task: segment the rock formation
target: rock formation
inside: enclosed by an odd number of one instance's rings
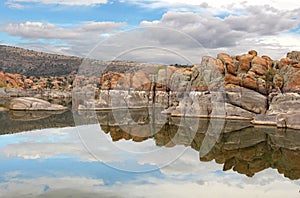
[[[176,116],[217,117],[248,119],[255,119],[252,123],[257,124],[266,123],[284,127],[296,128],[297,124],[282,124],[282,119],[291,121],[290,116],[300,112],[300,108],[298,100],[300,91],[300,67],[299,52],[294,51],[287,54],[286,58],[279,60],[273,60],[267,56],[260,56],[254,49],[245,54],[233,56],[224,53],[218,54],[216,58],[205,56],[200,63],[189,67],[173,66],[118,61],[106,62],[86,60],[76,75],[46,77],[24,76],[5,73],[0,73],[0,85],[5,88],[0,88],[0,97],[19,97],[30,96],[44,99],[55,98],[70,98],[72,92],[74,109],[88,110],[93,109],[132,108],[139,108],[153,106],[162,107],[162,112]],[[281,113],[281,119],[276,117]]]
[[[16,98],[11,101],[10,106],[9,105],[10,110],[16,110],[21,111],[19,110],[34,111],[60,111],[65,110],[68,108],[61,105],[53,104],[52,104],[47,101],[35,98],[29,97],[19,97],[21,98]]]
[[[73,105],[78,104],[80,109],[136,108],[152,106],[162,106],[166,109],[162,111],[175,116],[218,117],[249,119],[255,118],[254,124],[260,124],[267,123],[263,120],[269,120],[268,124],[294,128],[295,125],[290,124],[284,125],[277,123],[276,115],[300,111],[299,92],[297,76],[300,70],[297,66],[299,63],[299,56],[300,52],[294,52],[288,53],[287,57],[279,61],[273,60],[267,56],[259,56],[256,51],[252,50],[247,54],[232,56],[224,53],[218,54],[217,58],[208,57],[206,56],[202,58],[202,62],[191,67],[180,68],[172,66],[150,65],[145,68],[143,64],[130,65],[132,68],[121,73],[107,67],[107,72],[100,76],[100,80],[95,79],[91,81],[92,76],[88,78],[88,82],[83,83],[85,77],[79,77],[80,84],[75,85],[76,91],[73,92]]]

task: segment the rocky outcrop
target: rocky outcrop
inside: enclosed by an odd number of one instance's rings
[[[284,93],[291,85],[294,91],[298,90],[296,86],[290,84],[287,79],[293,79],[295,74],[289,73],[285,73],[284,70],[297,70],[298,56],[298,52],[291,52],[286,56],[288,57],[276,62],[267,56],[259,56],[256,51],[252,50],[245,54],[237,56],[231,56],[224,53],[218,54],[217,58],[204,56],[201,63],[188,68],[178,68],[173,66],[147,65],[147,68],[142,67],[138,64],[130,66],[134,67],[122,73],[108,70],[100,79],[99,90],[95,83],[88,86],[77,86],[76,95],[73,99],[75,107],[79,105],[80,109],[86,109],[133,108],[137,108],[153,106],[160,106],[164,108],[162,112],[176,116],[215,117],[219,117],[247,119],[255,119],[252,123],[261,124],[265,123],[275,125],[277,124],[274,115],[299,110],[300,104],[292,97],[296,97],[297,93]],[[86,88],[92,88],[92,94],[86,92]],[[80,78],[82,82],[85,78]]]
[[[6,98],[25,97],[33,97],[43,99],[67,99],[72,97],[72,96],[71,92],[67,91],[51,90],[29,90],[13,88],[0,88],[0,98],[4,99]]]
[[[267,108],[267,100],[266,96],[252,90],[240,87],[235,87],[235,89],[226,91],[226,98],[228,102],[234,105],[242,108],[248,111],[258,114],[263,114],[266,112]]]
[[[151,106],[160,107],[163,112],[175,116],[218,117],[250,119],[256,118],[253,123],[274,123],[274,115],[299,111],[299,105],[297,93],[300,87],[299,52],[291,52],[279,61],[273,60],[267,56],[260,56],[254,49],[245,54],[234,56],[223,53],[218,54],[216,58],[204,56],[200,64],[196,64],[192,66],[174,66],[118,61],[106,62],[86,60],[86,68],[80,68],[79,75],[75,76],[38,77],[15,75],[0,72],[0,81],[4,88],[0,88],[0,97],[24,97],[28,96],[47,100],[67,98],[71,98],[70,90],[73,90],[73,109],[96,110],[115,108],[143,108]],[[13,89],[16,85],[21,89]],[[105,68],[98,72],[99,68]],[[291,127],[294,125],[285,125]]]
[[[296,93],[285,93],[283,94],[279,94],[273,97],[270,103],[270,106],[267,112],[268,115],[276,115],[281,113],[296,112],[300,112],[300,95]]]
[[[24,76],[19,74],[15,74],[7,73],[0,72],[0,88],[15,88],[29,90],[61,90],[70,91],[72,88],[72,84],[75,77],[74,75],[47,77],[46,77]]]
[[[3,87],[21,88],[25,87],[24,86],[24,83],[21,75],[19,74],[13,74],[0,72],[0,88]]]
[[[258,116],[257,114],[251,122],[252,124],[259,125],[271,125],[275,126],[277,125],[276,116],[277,115],[269,115],[263,114],[259,114]]]
[[[10,110],[18,110],[35,111],[59,111],[66,110],[67,108],[61,105],[52,104],[46,101],[40,99],[29,97],[23,97],[19,98],[16,98],[11,101],[10,106],[9,105]]]
[[[300,129],[300,111],[298,112],[290,112],[282,114],[277,115],[276,120],[277,123],[277,127],[285,128]]]
[[[273,95],[271,99],[269,108],[266,114],[260,114],[255,116],[252,122],[253,124],[264,125],[273,125],[278,127],[285,128],[300,129],[299,117],[300,115],[300,95],[296,93],[287,93],[281,94],[282,93]]]
[[[296,92],[300,91],[300,61],[299,56],[300,58],[300,52],[293,51],[293,52],[288,53],[286,58],[283,58],[279,61],[278,66],[279,69],[281,74],[283,75],[284,81],[284,85],[282,90],[285,92]]]

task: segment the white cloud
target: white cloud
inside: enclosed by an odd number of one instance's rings
[[[299,32],[291,32],[291,30],[298,27],[300,22],[300,9],[294,5],[294,10],[285,11],[269,5],[260,5],[259,2],[245,3],[223,6],[214,7],[213,2],[208,3],[211,9],[224,8],[226,14],[228,9],[232,14],[224,18],[216,16],[211,12],[187,12],[169,11],[164,14],[161,19],[152,21],[142,21],[138,26],[139,29],[135,29],[128,31],[121,31],[120,28],[127,28],[126,23],[106,22],[83,22],[79,24],[68,27],[61,26],[45,22],[35,22],[31,21],[16,23],[9,23],[5,26],[1,26],[3,30],[12,36],[16,36],[27,41],[26,44],[18,44],[18,46],[38,50],[47,51],[51,50],[55,52],[105,60],[112,60],[116,59],[159,63],[166,64],[179,63],[184,64],[199,63],[202,56],[207,55],[215,56],[219,53],[225,51],[233,55],[237,54],[246,53],[251,49],[255,49],[261,54],[269,55],[274,59],[279,59],[285,56],[287,52],[299,49],[300,44],[298,40]],[[150,3],[165,3],[170,1],[150,1]],[[142,1],[130,1],[134,3],[142,4]],[[193,5],[198,2],[192,1],[188,5]],[[202,7],[206,7],[204,1]],[[181,1],[174,1],[175,4]],[[257,3],[258,5],[252,6]]]
[[[157,147],[154,140],[150,139],[139,143],[131,141],[122,140],[112,143],[110,134],[105,134],[99,127],[99,125],[83,125],[83,126],[63,128],[61,129],[46,129],[9,135],[1,136],[1,141],[4,142],[12,136],[16,140],[12,143],[7,143],[0,149],[0,154],[8,158],[15,158],[36,160],[37,159],[50,159],[62,155],[71,155],[77,158],[81,161],[90,162],[98,161],[104,163],[117,169],[135,172],[143,172],[156,169],[169,164],[180,157],[182,153],[187,148],[175,148],[171,149],[163,147]],[[124,167],[123,162],[130,158],[129,156],[135,159],[137,164],[141,166],[132,166]],[[152,164],[152,167],[146,166],[144,167],[145,164]]]
[[[104,185],[106,180],[81,177],[77,176],[69,177],[59,177],[55,178],[47,177],[41,177],[25,179],[16,176],[9,178],[0,184],[0,193],[6,197],[83,197],[130,197],[134,198],[143,197],[147,198],[164,197],[168,198],[181,197],[198,198],[199,196],[216,198],[223,197],[243,197],[247,198],[256,197],[274,198],[289,197],[294,197],[298,195],[299,182],[294,182],[286,180],[282,177],[274,176],[273,171],[267,171],[260,179],[254,178],[245,180],[242,178],[231,175],[226,176],[226,177],[208,173],[192,175],[195,177],[182,178],[178,176],[159,178],[141,176],[141,178],[129,180],[123,183],[117,182],[111,185]]]
[[[21,37],[24,39],[63,39],[61,40],[68,39],[87,39],[91,37],[96,37],[103,33],[112,32],[125,25],[125,23],[107,22],[84,22],[74,27],[68,28],[59,26],[51,23],[43,22],[29,21],[24,22],[16,23],[10,23],[3,27],[2,28],[4,31],[13,36]]]
[[[294,9],[299,5],[296,1],[292,0],[267,0],[263,1],[257,0],[248,1],[240,0],[229,0],[225,1],[217,0],[212,0],[208,1],[202,0],[190,0],[188,1],[180,0],[125,0],[118,0],[123,3],[125,2],[139,5],[148,8],[162,8],[160,7],[170,8],[171,7],[179,9],[185,6],[189,6],[189,8],[195,7],[204,8],[226,9],[230,9],[234,6],[249,5],[257,5],[261,6],[266,5],[271,5],[278,9],[290,10]],[[82,5],[89,6],[108,3],[108,0],[7,0],[6,3],[10,5],[16,4],[31,3],[53,4],[70,5]]]
[[[50,23],[35,22],[27,21],[28,22],[14,23],[10,23],[4,28],[4,32],[5,31],[11,35],[29,39],[71,39],[78,38],[79,35],[78,32],[74,32],[68,29],[63,28]]]
[[[14,134],[13,135],[1,136],[1,138],[5,143],[5,138],[9,136],[14,136],[17,142],[7,144],[2,148],[0,153],[8,158],[35,159],[45,159],[59,156],[60,155],[67,155],[71,154],[76,157],[80,160],[89,162],[94,161],[98,161],[88,151],[84,146],[82,142],[79,138],[76,128],[72,127],[57,129],[46,129]],[[101,156],[101,158],[104,162],[119,161],[119,158],[114,156],[108,153],[105,155]],[[105,154],[104,150],[102,153]]]
[[[291,29],[297,27],[299,20],[293,20],[290,13],[285,13],[278,10],[274,10],[269,13],[264,12],[271,8],[267,7],[261,10],[257,7],[250,7],[249,15],[243,16],[230,16],[224,19],[211,16],[204,17],[195,13],[189,12],[166,12],[160,21],[149,22],[145,21],[140,24],[143,26],[148,26],[169,27],[189,34],[205,47],[209,48],[232,47],[232,46],[237,47],[238,42],[247,38],[254,38],[267,35],[276,35],[280,33]],[[156,34],[157,37],[163,37],[166,35]],[[252,10],[260,10],[256,12]],[[178,40],[176,40],[177,44]]]
[[[98,188],[104,185],[103,180],[97,179],[88,178],[80,177],[61,177],[57,178],[45,177],[41,177],[30,179],[22,179],[17,177],[18,175],[13,176],[15,177],[6,177],[7,182],[1,182],[0,187],[0,191],[1,195],[5,195],[5,197],[40,197],[38,196],[45,197],[67,197],[71,194],[75,194],[79,197],[84,197],[84,195],[88,195],[88,197],[92,197],[96,195],[92,192]]]
[[[238,9],[245,6],[254,5],[262,6],[266,5],[270,5],[276,9],[285,10],[293,10],[299,7],[299,3],[294,0],[267,0],[263,1],[259,0],[253,0],[249,1],[241,0],[225,0],[227,1],[219,0],[191,0],[187,1],[183,0],[145,0],[147,1],[141,0],[123,0],[126,2],[136,4],[146,8],[162,8],[160,7],[168,8],[179,11],[180,10],[182,11],[183,7],[186,7],[187,10],[192,9],[202,8],[208,9],[214,12],[225,12],[223,11],[229,12],[233,11],[234,8]]]
[[[23,4],[26,3],[33,3],[50,4],[57,4],[71,6],[93,6],[99,4],[105,4],[109,1],[105,0],[7,0],[6,3],[9,7],[14,8],[19,8],[17,9],[23,8]]]

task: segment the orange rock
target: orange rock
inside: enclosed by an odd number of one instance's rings
[[[292,80],[287,83],[286,84],[283,89],[283,91],[300,91],[300,75],[298,75],[294,77],[293,80]]]
[[[250,70],[249,69],[251,68],[251,62],[254,57],[254,56],[250,54],[246,54],[239,57],[239,66],[238,73],[246,72]]]
[[[119,73],[115,72],[107,72],[109,73],[105,73],[100,80],[101,88],[102,89],[117,89],[118,85],[119,85],[119,81],[122,81],[123,77],[124,79],[124,74]],[[92,82],[96,82],[99,80],[95,79],[88,79]]]
[[[300,68],[300,63],[292,63],[292,67],[296,68]]]
[[[247,53],[254,56],[257,56],[258,52],[257,54],[257,51],[253,50],[251,50]]]
[[[285,66],[287,66],[291,64],[293,62],[292,59],[288,58],[282,58],[279,62],[279,66],[278,64],[279,69],[281,69]]]
[[[284,92],[291,91],[300,91],[300,69],[295,67],[287,66],[285,66],[280,69],[280,74],[282,74],[284,79],[284,85],[282,89]]]
[[[262,65],[258,64],[252,64],[252,66],[250,70],[251,71],[257,74],[258,75],[263,76],[261,75],[265,75],[268,70],[267,69],[267,68]]]
[[[248,88],[253,89],[251,90],[256,90],[258,89],[258,85],[255,77],[251,75],[249,75],[249,74],[245,76],[242,80],[242,86]]]
[[[23,88],[24,86],[24,84],[21,79],[22,76],[18,74],[2,73],[1,71],[0,74],[1,72],[0,79],[1,86],[9,87],[14,88]]]
[[[111,87],[112,89],[116,89],[117,86],[120,78],[121,78],[125,75],[124,74],[116,73],[115,72],[111,79]]]
[[[218,64],[218,66],[219,71],[223,74],[226,72],[222,70],[225,68],[223,67],[225,66],[227,70],[227,72],[228,72],[232,74],[236,75],[236,68],[234,64],[233,60],[228,54],[222,53],[217,55],[217,60],[221,60],[224,66],[222,67],[224,68],[221,68]]]
[[[240,85],[241,81],[241,80],[240,78],[233,75],[229,73],[228,73],[225,75],[224,84],[229,84]]]
[[[268,61],[274,61],[268,56],[264,55],[260,58],[262,58]]]
[[[263,68],[268,69],[268,63],[266,59],[256,56],[257,57],[254,57],[252,61],[252,65],[261,65]]]
[[[225,74],[225,69],[221,60],[217,59],[217,63],[216,61],[218,68],[218,69],[221,74]]]
[[[217,59],[220,59],[223,63],[224,64],[229,63],[233,63],[233,59],[230,57],[231,56],[225,53],[221,53],[217,55]]]
[[[228,64],[230,63],[226,64],[226,68],[228,73],[235,75],[237,75],[237,69],[234,64]]]
[[[118,80],[116,85],[116,89],[128,89],[130,88],[131,78],[131,74],[129,73],[125,73],[127,74],[122,74]]]
[[[151,89],[150,84],[151,84],[151,80],[149,76],[150,75],[148,75],[144,72],[140,70],[136,72],[135,72],[132,78],[132,88],[134,88],[136,90],[149,90]]]
[[[135,136],[131,139],[135,142],[142,142],[148,139],[148,137],[143,137]]]
[[[265,55],[261,57],[267,61],[267,66],[268,70],[272,69],[273,64],[273,60],[268,56],[265,56]]]
[[[236,55],[238,56],[234,56],[233,59],[239,61],[240,61],[241,56],[244,56],[242,55]]]
[[[288,58],[294,61],[299,62],[300,62],[300,52],[298,51],[293,51],[288,53],[287,54],[287,58]]]

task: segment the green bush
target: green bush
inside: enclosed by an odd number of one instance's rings
[[[0,88],[8,88],[9,87],[8,83],[4,82],[0,82]]]

